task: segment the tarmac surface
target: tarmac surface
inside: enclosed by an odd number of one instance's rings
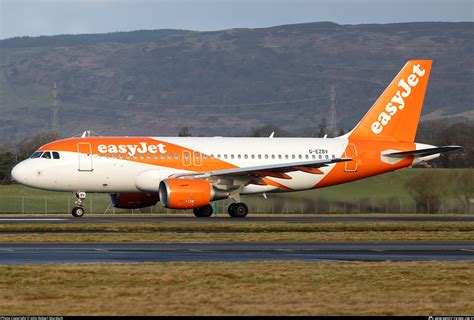
[[[274,222],[297,223],[323,223],[346,222],[474,222],[474,216],[438,216],[434,215],[414,216],[385,216],[377,215],[372,217],[368,216],[355,217],[353,216],[337,216],[333,217],[323,216],[276,216],[254,216],[250,215],[245,218],[230,218],[224,214],[220,214],[223,216],[213,216],[209,218],[197,218],[191,215],[188,217],[178,216],[180,217],[159,217],[155,216],[149,217],[144,216],[130,217],[120,217],[119,215],[107,216],[85,216],[81,218],[67,217],[62,215],[57,217],[0,217],[0,224],[21,223],[47,223],[62,224],[85,223],[122,223],[131,222],[150,223],[183,222],[218,222],[241,223],[268,223]]]
[[[418,242],[306,242],[288,243],[263,243],[259,242],[245,243],[0,243],[0,264],[46,264],[69,263],[105,263],[180,262],[225,262],[297,260],[304,261],[406,261],[453,260],[474,260],[474,241],[420,241]]]

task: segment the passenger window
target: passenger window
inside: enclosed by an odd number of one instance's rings
[[[165,155],[163,154],[161,154],[161,159],[165,160],[163,159],[165,159]]]
[[[251,156],[251,159],[255,159],[255,155],[253,153]]]
[[[294,154],[292,155],[292,159],[295,159],[296,158]]]
[[[227,154],[224,154],[224,159],[227,159]]]
[[[231,159],[234,159],[234,155],[232,153],[230,156]]]
[[[316,155],[314,154],[312,154],[312,159],[316,159]]]
[[[273,153],[271,156],[272,159],[275,159],[275,155]]]
[[[282,155],[278,155],[278,159],[282,159]]]
[[[158,154],[154,154],[154,159],[157,160],[158,158]]]
[[[141,159],[144,159],[144,155],[142,153],[140,156]]]
[[[302,155],[301,154],[297,157],[300,159],[302,159]]]
[[[329,159],[329,155],[325,155],[325,158],[328,159]]]
[[[151,154],[148,154],[147,157],[149,159],[151,159]]]
[[[179,157],[178,154],[175,154],[174,157],[176,159],[180,158]]]
[[[335,155],[332,155],[332,158],[335,159]]]
[[[287,153],[285,156],[285,159],[289,159],[289,157]]]
[[[246,153],[244,156],[245,159],[248,159],[248,155]]]
[[[115,158],[116,158],[116,154],[113,154],[112,157]]]
[[[44,158],[51,159],[51,155],[50,152],[44,152],[42,156],[42,158]]]
[[[260,153],[258,156],[258,159],[261,159],[262,157]]]
[[[171,159],[172,157],[172,155],[170,154],[168,154],[168,159]]]
[[[265,159],[268,159],[268,155],[266,153],[265,155]]]
[[[119,158],[122,159],[123,158],[123,154],[119,154]]]
[[[237,157],[239,158],[237,159],[241,159],[241,155],[239,153]]]
[[[207,155],[203,155],[203,158],[206,159],[207,159],[208,156]]]
[[[52,152],[53,158],[54,159],[60,159],[59,153],[57,152]]]
[[[309,159],[309,155],[306,154],[305,157],[305,159]]]

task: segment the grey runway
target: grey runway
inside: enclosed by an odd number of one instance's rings
[[[339,242],[335,243],[321,242],[275,243],[159,243],[13,243],[0,243],[0,264],[41,264],[72,263],[111,263],[174,262],[232,262],[255,261],[279,261],[290,260],[313,261],[418,261],[441,260],[474,260],[474,241],[422,241],[418,242]]]
[[[0,224],[37,223],[65,224],[84,223],[125,223],[129,222],[152,223],[181,222],[185,223],[194,222],[198,223],[203,222],[253,223],[267,223],[272,222],[295,223],[321,223],[344,222],[474,222],[474,216],[438,216],[434,215],[424,216],[393,216],[389,215],[385,216],[377,215],[372,217],[368,216],[355,217],[351,216],[346,217],[342,216],[336,216],[332,217],[324,216],[287,216],[250,216],[241,219],[237,218],[229,218],[224,213],[219,216],[215,216],[207,218],[186,217],[181,216],[177,217],[142,216],[132,217],[128,216],[122,217],[119,215],[110,215],[75,218],[63,215],[59,215],[56,217],[23,217],[19,216],[15,217],[0,217]]]

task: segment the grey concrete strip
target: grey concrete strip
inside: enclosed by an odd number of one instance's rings
[[[474,260],[474,241],[423,241],[421,242],[339,242],[335,243],[321,242],[287,243],[171,243],[13,243],[0,243],[0,264],[86,263],[103,262],[118,262],[129,263],[152,262],[203,261],[205,262],[268,261],[296,260],[309,261],[383,261],[387,260],[398,261],[460,260]]]
[[[345,216],[329,217],[325,216],[299,217],[297,215],[290,217],[287,216],[283,217],[277,215],[269,217],[270,216],[260,217],[251,215],[242,219],[234,218],[230,218],[226,216],[215,216],[208,218],[197,218],[190,215],[190,217],[158,217],[154,216],[148,217],[120,217],[120,215],[114,215],[99,217],[89,217],[75,218],[62,215],[57,218],[46,217],[28,218],[19,216],[14,218],[9,217],[5,218],[0,217],[0,224],[21,223],[47,223],[62,224],[85,223],[117,223],[138,222],[142,223],[191,222],[218,222],[241,223],[264,223],[273,222],[296,223],[320,223],[343,222],[474,222],[474,216],[443,216],[439,217],[435,215],[425,216],[381,216],[367,217],[369,216],[357,217],[352,216],[344,217]]]

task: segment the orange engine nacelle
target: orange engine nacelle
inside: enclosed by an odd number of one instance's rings
[[[159,189],[159,196],[161,204],[166,208],[177,209],[188,209],[201,207],[207,205],[212,201],[228,198],[229,193],[225,191],[212,186],[208,180],[195,180],[187,179],[169,178],[171,179],[166,179],[160,182]]]

